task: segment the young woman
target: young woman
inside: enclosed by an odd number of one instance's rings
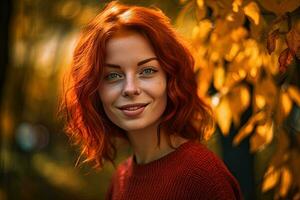
[[[105,160],[113,162],[116,154],[115,139],[119,137],[126,139],[133,149],[133,155],[119,165],[113,177],[105,199],[122,200],[150,199],[155,200],[178,199],[182,200],[191,199],[241,199],[241,192],[237,182],[220,159],[200,143],[207,135],[213,124],[210,108],[197,96],[197,85],[193,73],[194,60],[184,42],[172,28],[169,20],[160,10],[134,6],[128,6],[115,2],[110,2],[101,13],[92,20],[82,32],[74,53],[72,68],[70,73],[71,85],[65,94],[64,104],[67,115],[67,130],[69,134],[82,148],[82,154],[86,156],[85,162],[94,162],[96,167],[102,167]]]

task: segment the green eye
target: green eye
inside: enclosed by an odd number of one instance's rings
[[[156,70],[151,68],[147,68],[143,70],[141,74],[144,75],[150,75],[158,71]]]
[[[105,77],[106,80],[110,81],[122,78],[122,75],[121,75],[117,73],[111,73],[106,76]]]

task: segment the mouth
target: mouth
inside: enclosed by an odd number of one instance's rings
[[[137,103],[135,104],[128,104],[118,107],[120,110],[127,110],[131,111],[139,109],[142,107],[144,107],[148,105],[150,103]]]
[[[135,104],[129,104],[119,107],[118,107],[122,112],[125,116],[130,117],[135,117],[139,115],[143,112],[145,108],[149,103],[139,103]]]

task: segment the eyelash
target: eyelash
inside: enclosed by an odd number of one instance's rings
[[[150,67],[151,68],[145,68],[141,71],[144,72],[147,70],[151,70],[152,72],[150,74],[156,73],[158,70],[154,69]]]
[[[154,69],[150,67],[151,68],[144,68],[140,74],[143,75],[148,76],[157,72],[159,70]],[[114,72],[112,72],[107,75],[105,77],[106,80],[111,81],[115,80],[114,77],[112,78],[109,76],[115,75],[121,77],[122,75],[118,73]],[[146,70],[151,70],[151,73],[143,74]]]

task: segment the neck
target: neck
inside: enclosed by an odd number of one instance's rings
[[[127,133],[130,141],[131,146],[132,146],[136,161],[136,163],[141,164],[145,164],[158,159],[170,153],[175,150],[168,143],[168,137],[166,133],[163,129],[161,129],[160,134],[160,143],[158,147],[157,143],[158,145],[157,130],[157,126],[152,126],[151,128],[143,129],[144,130],[131,131]],[[186,139],[176,136],[171,136],[170,138],[172,146],[176,148],[182,144],[183,143],[187,141]]]

